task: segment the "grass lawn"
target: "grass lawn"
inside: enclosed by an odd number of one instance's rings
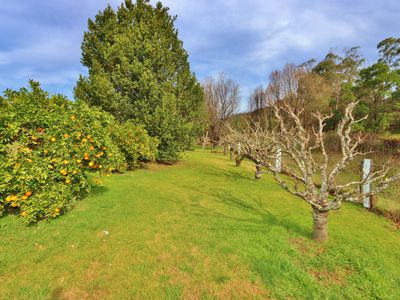
[[[174,166],[151,166],[147,169],[105,178],[103,186],[61,218],[26,227],[13,214],[0,219],[0,299],[176,299],[180,298],[201,299],[400,299],[400,233],[390,222],[355,205],[345,204],[341,210],[330,215],[330,241],[322,246],[310,240],[312,220],[310,207],[279,188],[267,174],[259,181],[253,180],[253,166],[246,162],[238,168],[223,155],[197,150]]]

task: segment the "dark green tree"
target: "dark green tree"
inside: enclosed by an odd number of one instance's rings
[[[82,46],[82,64],[88,68],[88,76],[80,76],[74,92],[77,99],[83,100],[91,105],[100,107],[109,112],[121,121],[132,120],[136,123],[143,124],[150,135],[158,137],[160,141],[159,148],[159,160],[177,160],[179,152],[188,148],[202,128],[203,113],[204,107],[202,89],[195,76],[190,69],[187,53],[183,47],[183,43],[178,37],[178,32],[174,25],[176,17],[169,14],[169,9],[158,2],[155,7],[150,4],[148,0],[138,0],[134,2],[126,0],[116,11],[109,6],[97,14],[94,20],[88,19],[88,29],[84,34]]]
[[[365,130],[378,133],[390,130],[400,130],[400,123],[399,119],[400,115],[400,67],[399,63],[400,59],[400,39],[388,38],[379,43],[377,47],[381,56],[376,63],[361,70],[359,76],[355,90],[357,97],[360,101],[359,109],[362,109],[363,113],[368,114],[368,118],[364,123]]]

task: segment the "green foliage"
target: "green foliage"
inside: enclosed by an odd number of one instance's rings
[[[157,152],[158,140],[149,136],[146,130],[141,126],[137,126],[129,121],[121,124],[115,123],[111,134],[113,141],[117,145],[124,156],[129,168],[137,167],[140,161],[150,161],[154,160]]]
[[[400,71],[392,69],[383,59],[376,63],[360,71],[359,78],[355,89],[359,100],[361,100],[365,103],[366,113],[368,115],[368,119],[364,122],[364,126],[367,131],[379,133],[390,129],[394,120],[394,116],[398,111],[398,103],[400,103],[400,98],[398,97],[398,93],[400,85]]]
[[[158,137],[159,141],[159,160],[177,160],[180,151],[187,149],[191,144],[202,128],[203,110],[203,101],[202,90],[193,73],[191,73],[187,54],[174,26],[175,18],[169,15],[168,8],[164,7],[159,3],[154,7],[150,5],[148,0],[139,0],[134,3],[128,0],[115,11],[109,6],[103,11],[99,12],[95,19],[88,22],[88,29],[84,34],[82,46],[82,62],[89,70],[89,77],[81,76],[74,91],[76,98],[82,100],[91,105],[100,107],[114,115],[120,121],[132,120],[137,124],[142,124],[151,136]]]
[[[92,108],[81,102],[72,103],[62,95],[50,96],[44,92],[36,82],[30,82],[30,90],[23,88],[19,91],[6,91],[0,102],[0,214],[9,208],[18,211],[25,222],[32,222],[46,218],[56,217],[73,204],[75,200],[85,194],[89,190],[88,172],[104,173],[125,170],[127,165],[140,159],[151,159],[154,155],[155,141],[149,138],[144,129],[130,124],[123,126],[116,124],[113,117],[97,108]],[[113,140],[109,134],[118,128],[119,138]],[[134,158],[126,162],[125,153],[135,154]],[[124,134],[130,138],[134,137],[129,144],[120,136]]]

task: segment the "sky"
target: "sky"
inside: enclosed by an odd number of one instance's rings
[[[188,52],[192,70],[201,81],[210,76],[215,76],[222,71],[240,85],[242,99],[240,111],[246,111],[248,96],[255,87],[268,84],[268,76],[273,70],[282,68],[287,63],[300,64],[312,58],[320,60],[332,49],[339,51],[347,47],[358,46],[369,64],[378,58],[376,44],[388,36],[400,37],[400,0],[333,0],[329,1],[313,0],[163,0],[163,4],[169,7],[171,14],[179,16],[175,24],[179,31],[179,36]],[[120,4],[121,0],[0,0],[0,93],[7,88],[17,89],[26,85],[29,79],[40,81],[43,88],[52,93],[62,93],[73,99],[73,88],[80,74],[87,74],[87,70],[80,64],[81,52],[80,47],[88,18],[92,18],[109,3],[116,9]]]

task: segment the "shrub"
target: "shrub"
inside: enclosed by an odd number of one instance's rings
[[[122,124],[115,123],[111,133],[112,138],[114,142],[118,147],[121,152],[124,156],[127,164],[130,169],[138,166],[139,162],[144,161],[150,161],[154,160],[157,150],[158,142],[157,138],[153,138],[149,136],[143,126],[136,126],[130,121],[127,122]]]
[[[34,222],[41,219],[56,217],[73,204],[75,200],[85,194],[89,189],[88,172],[110,172],[114,170],[123,170],[127,167],[124,157],[117,146],[113,142],[109,132],[115,122],[112,116],[97,109],[91,108],[82,103],[75,103],[68,101],[63,95],[50,96],[41,89],[38,83],[30,82],[30,90],[24,88],[19,91],[7,90],[0,102],[0,215],[7,209],[13,208],[22,217],[25,222]]]

